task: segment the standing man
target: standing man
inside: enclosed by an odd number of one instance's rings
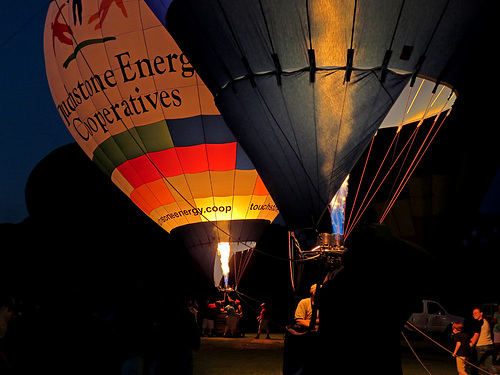
[[[202,328],[202,335],[204,336],[208,336],[210,337],[214,335],[215,321],[217,315],[218,309],[215,302],[210,302],[207,300],[206,302],[203,319]]]
[[[226,321],[226,327],[223,336],[227,338],[229,333],[230,337],[234,337],[234,335],[236,331],[237,326],[239,317],[238,318],[237,312],[234,301],[230,299],[228,304],[224,309],[224,310],[227,314]]]
[[[261,311],[259,317],[257,317],[257,319],[259,323],[258,332],[255,338],[259,339],[260,337],[261,332],[265,331],[267,335],[265,339],[270,339],[269,332],[269,318],[265,303],[261,303]]]
[[[310,324],[312,316],[314,303],[316,292],[316,284],[313,284],[310,289],[310,297],[301,300],[297,306],[295,313],[295,320],[298,325],[305,328],[308,328]],[[317,316],[315,327],[318,328],[319,320]]]
[[[477,357],[475,365],[479,366],[483,359],[487,370],[490,374],[498,375],[496,369],[493,365],[493,358],[495,351],[492,338],[491,337],[491,330],[489,322],[483,318],[483,312],[479,307],[473,310],[474,325],[473,330],[473,335],[471,339],[471,348],[475,348]],[[478,369],[472,366],[471,371],[472,375],[478,374]]]

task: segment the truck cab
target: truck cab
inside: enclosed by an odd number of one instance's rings
[[[436,301],[428,300],[422,300],[422,311],[413,313],[408,321],[420,330],[427,333],[451,333],[451,327],[454,322],[462,322],[466,319],[462,317],[450,314]],[[411,326],[407,325],[405,327],[410,330],[414,330]]]

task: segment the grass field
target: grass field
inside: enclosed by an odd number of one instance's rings
[[[204,337],[201,341],[201,346],[199,350],[194,352],[194,375],[201,375],[208,374],[229,375],[266,374],[273,375],[282,374],[283,352],[283,334],[271,334],[271,340],[264,339],[265,335],[261,335],[261,339],[254,339],[255,333],[252,334],[248,334],[243,338],[222,338],[218,337],[210,338]]]
[[[255,334],[248,333],[245,338],[222,338],[218,337],[210,338],[202,338],[201,348],[194,352],[194,375],[201,375],[232,375],[236,374],[240,375],[260,374],[269,375],[282,374],[283,356],[283,334],[271,334],[271,339],[254,339]],[[456,375],[455,359],[446,351],[430,341],[423,339],[410,340],[410,344],[422,362],[425,368],[419,362],[403,339],[401,343],[402,353],[402,364],[404,375],[425,375],[429,374],[438,375]],[[383,373],[383,367],[380,363],[377,369],[378,373]]]

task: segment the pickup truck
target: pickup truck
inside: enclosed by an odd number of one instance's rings
[[[420,330],[427,333],[442,333],[447,335],[452,333],[451,327],[453,323],[459,321],[463,322],[465,319],[462,317],[449,314],[438,302],[430,300],[422,300],[422,311],[413,313],[408,321]],[[404,327],[411,331],[415,330],[408,324]]]

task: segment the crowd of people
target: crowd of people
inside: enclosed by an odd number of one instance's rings
[[[222,336],[225,337],[245,337],[245,332],[244,325],[242,321],[243,317],[243,306],[239,299],[228,296],[223,300],[207,300],[200,307],[197,302],[191,301],[189,307],[190,311],[195,315],[198,324],[200,328],[201,336],[208,337]],[[256,338],[260,338],[260,334],[266,332],[266,339],[270,339],[269,332],[269,314],[267,309],[265,303],[262,303],[260,312],[257,317],[258,331]]]
[[[34,372],[34,367],[42,370],[47,367],[56,375],[69,372],[78,375],[82,373],[136,375],[143,373],[153,374],[193,374],[192,351],[198,349],[201,343],[200,336],[243,337],[245,326],[257,328],[269,338],[268,312],[262,303],[260,314],[252,310],[245,314],[252,320],[242,325],[243,307],[240,300],[226,296],[223,300],[207,301],[203,304],[185,297],[171,290],[165,291],[150,285],[140,283],[115,296],[104,296],[101,302],[97,302],[97,296],[85,297],[78,293],[52,302],[48,301],[39,306],[28,306],[10,296],[0,295],[0,375],[24,375]]]

